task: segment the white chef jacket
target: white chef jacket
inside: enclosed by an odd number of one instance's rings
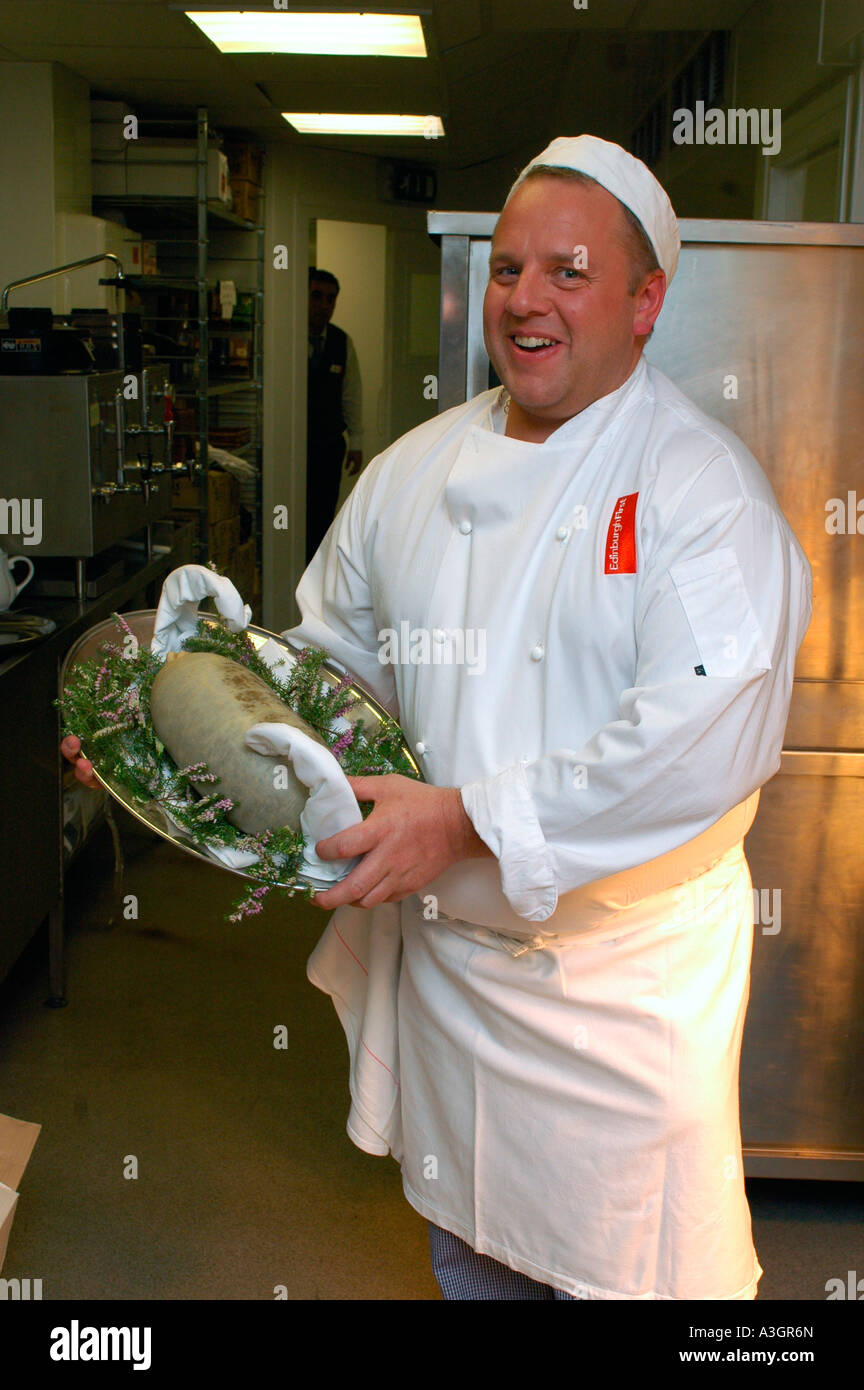
[[[660,372],[641,360],[626,382],[535,445],[506,437],[503,387],[417,426],[372,462],[341,511],[297,589],[303,622],[291,635],[328,648],[399,720],[431,784],[461,786],[464,809],[496,858],[463,861],[401,905],[338,909],[309,963],[309,978],[332,995],[352,1052],[350,1135],[361,1148],[400,1160],[406,1197],[424,1215],[510,1267],[583,1298],[753,1298],[759,1276],[743,1182],[738,1111],[738,1068],[752,945],[752,896],[742,845],[764,783],[778,768],[796,655],[811,613],[810,568],[757,462],[736,436],[700,411]],[[424,631],[432,645],[406,644],[391,639]]]

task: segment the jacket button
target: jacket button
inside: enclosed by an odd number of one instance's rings
[[[557,529],[555,534],[557,540],[564,541],[569,537],[569,528],[562,526]]]
[[[422,741],[418,741],[415,745],[415,750],[419,755],[423,755],[427,750],[426,744]]]
[[[464,535],[470,534],[472,530],[472,524],[466,518],[459,522],[459,531]]]
[[[544,655],[544,646],[538,643],[531,649],[530,656],[533,661],[538,662],[542,660]]]

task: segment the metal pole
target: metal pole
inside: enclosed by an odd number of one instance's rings
[[[71,270],[107,260],[114,262],[118,268],[118,279],[123,279],[124,275],[122,261],[112,253],[102,253],[41,272],[31,276],[11,282],[2,290],[2,312],[6,313],[8,297],[11,290],[40,282],[49,278],[53,278]]]
[[[209,416],[208,411],[209,355],[207,287],[206,281],[208,246],[207,187],[208,137],[208,120],[206,108],[197,109],[197,274],[198,296],[198,427],[200,475],[199,534],[199,558],[205,564],[209,557],[209,497],[208,452]]]

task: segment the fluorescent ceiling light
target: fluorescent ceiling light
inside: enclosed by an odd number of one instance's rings
[[[418,57],[427,57],[420,17],[416,15],[360,13],[305,13],[238,11],[186,11],[187,16],[223,53],[278,53]]]
[[[376,114],[295,113],[283,112],[283,116],[299,133],[338,134],[389,136],[417,136],[435,140],[444,135],[443,124],[439,116]]]

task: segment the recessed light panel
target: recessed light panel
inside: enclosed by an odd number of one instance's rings
[[[271,12],[241,11],[186,11],[187,17],[224,53],[279,53],[411,57],[427,57],[420,16],[359,13],[291,13],[275,10]]]
[[[400,136],[410,136],[436,139],[444,135],[443,124],[438,116],[377,114],[298,113],[282,112],[283,117],[300,133]]]

